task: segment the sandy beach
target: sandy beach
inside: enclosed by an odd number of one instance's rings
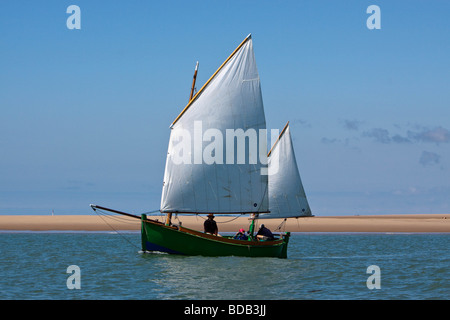
[[[343,216],[312,217],[295,219],[288,219],[282,231],[299,232],[403,232],[426,233],[434,232],[445,233],[450,232],[450,214],[417,214],[415,215]],[[53,230],[58,231],[103,231],[126,230],[140,230],[140,220],[129,217],[119,216],[79,215],[57,215],[53,216],[35,215],[2,215],[0,219],[0,230],[43,231]],[[247,228],[249,224],[248,217],[215,216],[220,232],[234,232],[241,228]],[[175,224],[182,222],[183,226],[197,230],[203,230],[204,216],[178,216],[171,221]],[[283,219],[260,219],[258,224],[264,224],[273,231],[282,223]],[[149,216],[148,218],[163,221],[163,216]]]

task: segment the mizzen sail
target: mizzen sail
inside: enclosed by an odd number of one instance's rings
[[[267,160],[257,155],[261,154],[266,155],[267,141],[265,133],[266,125],[259,77],[253,51],[252,39],[249,35],[197,93],[171,125],[171,130],[164,179],[160,211],[177,213],[259,213],[268,211],[268,180],[265,171]],[[260,135],[262,129],[264,134]]]
[[[293,147],[288,122],[269,153],[269,200],[270,214],[264,214],[263,218],[285,218],[294,217],[311,216],[311,212],[302,183],[299,172]]]

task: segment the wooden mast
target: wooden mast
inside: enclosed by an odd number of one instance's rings
[[[188,104],[192,100],[195,88],[196,79],[197,75],[199,62],[197,61],[193,77],[193,79],[190,94],[189,100]],[[168,212],[166,218],[166,223],[165,221],[166,226],[170,226],[171,225],[171,221],[172,213]]]
[[[167,213],[166,220],[165,226],[166,224],[166,226],[170,226],[171,224],[171,219],[172,213]]]
[[[189,99],[189,103],[192,100],[195,87],[196,80],[198,68],[199,62],[197,61],[194,73],[192,85]]]
[[[223,63],[209,79],[193,97],[182,111],[173,122],[170,127],[172,127],[187,110],[196,99],[217,74],[224,66],[235,54],[251,37],[250,33],[241,43],[232,53]]]

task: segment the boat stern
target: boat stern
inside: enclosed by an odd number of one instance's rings
[[[282,237],[283,237],[284,243],[283,248],[281,252],[280,258],[287,258],[287,250],[290,237],[290,232],[286,232]]]

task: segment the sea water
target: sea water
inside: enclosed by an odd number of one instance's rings
[[[210,300],[280,300],[303,299],[327,300],[334,299],[358,300],[363,299],[400,300],[450,299],[450,234],[440,234],[292,233],[287,259],[267,258],[180,256],[164,254],[144,253],[140,251],[140,234],[136,232],[0,232],[0,299],[93,299]]]

